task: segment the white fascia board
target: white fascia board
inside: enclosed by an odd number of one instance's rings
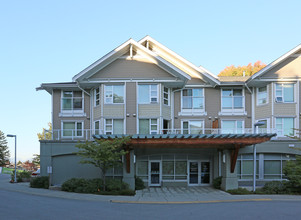
[[[268,71],[286,59],[296,52],[300,49],[301,49],[301,44],[299,45],[288,52],[274,61],[272,62],[264,68],[259,71],[250,77],[246,82],[247,84],[256,78],[262,75],[266,72]]]
[[[208,78],[212,80],[214,82],[219,85],[220,83],[217,76],[212,73],[201,66],[199,67],[196,66],[171,50],[154,39],[149,36],[147,36],[145,37],[139,41],[137,42],[140,44],[147,40],[150,41],[161,48],[169,53],[190,67],[198,72],[202,73],[203,74]]]
[[[73,77],[72,80],[74,82],[79,78],[81,77],[88,72],[99,65],[100,64],[106,60],[110,57],[117,53],[129,44],[134,42],[134,40],[130,38],[130,39],[125,42],[121,45],[116,48],[101,58],[96,61],[92,64]]]

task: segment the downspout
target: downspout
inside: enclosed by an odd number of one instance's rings
[[[82,91],[89,96],[91,96],[90,93],[89,93],[82,88],[80,86],[78,81],[76,81],[78,88]]]
[[[245,86],[250,93],[253,94],[253,93],[249,87],[248,86],[246,82],[245,85]]]

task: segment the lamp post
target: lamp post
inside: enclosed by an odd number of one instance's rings
[[[7,137],[14,137],[15,139],[15,170],[14,179],[14,183],[17,183],[16,172],[16,162],[17,164],[16,159],[17,161],[16,157],[17,151],[16,153],[17,146],[16,148],[17,144],[17,136],[16,135],[8,134],[7,133]]]
[[[256,144],[254,144],[253,147],[253,192],[257,191],[256,190]],[[258,133],[256,131],[256,127],[265,125],[265,122],[261,121],[260,121],[254,124],[254,133]]]

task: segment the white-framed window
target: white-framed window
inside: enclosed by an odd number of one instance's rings
[[[182,121],[182,133],[185,134],[204,134],[204,121],[202,120],[189,120],[187,121]]]
[[[200,111],[204,111],[204,89],[202,88],[194,88],[192,89],[183,89],[182,92],[182,111],[188,110],[189,111],[193,110]]]
[[[257,105],[261,105],[269,103],[268,102],[268,97],[267,86],[263,87],[257,88]]]
[[[164,86],[163,91],[163,103],[166,105],[170,105],[170,89]]]
[[[244,98],[243,89],[222,89],[221,103],[223,112],[240,112],[244,110]]]
[[[254,166],[253,163],[253,155],[251,154],[241,154],[243,155],[239,155],[237,159],[237,163],[236,165],[237,175],[238,179],[246,179],[244,180],[252,179],[253,177]],[[256,179],[259,179],[259,157],[260,156],[256,155]]]
[[[98,120],[94,122],[94,133],[95,135],[99,135],[100,133],[100,121]]]
[[[296,120],[292,117],[276,117],[275,122],[277,132],[277,136],[293,136],[294,134],[294,120]]]
[[[275,86],[275,102],[291,103],[294,102],[294,84],[292,83],[285,83],[279,84],[281,83],[276,83]]]
[[[242,120],[222,120],[221,123],[221,133],[224,134],[240,134],[244,133],[244,121]]]
[[[138,85],[138,104],[143,104],[158,103],[158,85],[156,84],[144,84],[142,85]]]
[[[95,87],[94,94],[94,106],[99,106],[100,102],[100,90],[98,86],[96,89]]]
[[[124,120],[122,119],[105,119],[105,134],[124,134]]]
[[[62,91],[61,102],[61,107],[62,111],[83,111],[83,95],[82,91]]]
[[[269,133],[270,131],[270,119],[268,118],[264,118],[266,119],[260,119],[255,122],[265,123],[263,125],[259,126],[256,127],[256,133]]]
[[[63,121],[62,124],[62,137],[83,137],[83,122],[81,121]]]
[[[158,134],[159,132],[158,119],[156,118],[152,119],[139,119],[139,134]]]
[[[105,104],[123,104],[124,102],[124,85],[105,85],[104,89],[105,91]]]

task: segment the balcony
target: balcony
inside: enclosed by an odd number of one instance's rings
[[[45,131],[45,138],[47,133],[51,133],[51,140],[75,140],[73,141],[82,140],[93,140],[93,135],[105,134],[109,135],[112,133],[105,133],[104,130],[98,130],[84,129],[80,130],[72,129],[64,129],[66,130],[60,129],[55,129],[52,131]],[[159,132],[152,132],[152,134],[249,134],[254,133],[252,128],[238,129],[220,129],[222,128],[215,129],[209,128],[203,129],[199,128],[195,129],[189,128],[191,129],[164,129]],[[282,133],[276,129],[259,129],[255,132],[258,133]]]

